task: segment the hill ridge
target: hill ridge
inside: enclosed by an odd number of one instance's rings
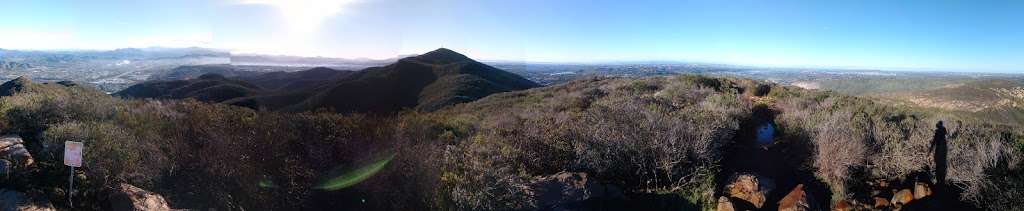
[[[424,54],[400,59],[388,65],[366,68],[357,72],[340,71],[323,67],[319,67],[297,72],[276,72],[253,75],[243,75],[225,78],[249,83],[254,85],[251,90],[240,90],[232,88],[239,95],[225,99],[218,98],[207,102],[220,102],[256,108],[297,112],[320,109],[327,109],[345,113],[350,112],[393,112],[405,109],[432,111],[455,104],[473,101],[494,93],[521,90],[541,86],[520,76],[476,61],[462,54],[446,48],[440,48]],[[146,86],[159,91],[160,87],[173,88],[177,84],[189,84],[195,80],[212,80],[207,76],[179,81],[149,82],[130,87],[116,95],[125,97],[160,98],[189,98],[202,93],[177,96],[151,95],[132,92]],[[242,84],[235,84],[230,87],[249,87]],[[223,84],[230,81],[218,81]]]

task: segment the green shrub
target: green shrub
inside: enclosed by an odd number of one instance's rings
[[[319,112],[281,113],[190,101],[120,100],[86,88],[44,86],[0,99],[1,129],[21,134],[27,142],[44,147],[30,151],[39,152],[40,178],[18,186],[60,197],[66,172],[59,159],[64,141],[83,141],[86,147],[81,190],[83,209],[103,209],[102,188],[124,181],[164,195],[173,205],[190,208],[278,210],[335,208],[344,209],[430,210],[460,209],[479,210],[536,208],[527,186],[533,179],[563,171],[585,172],[596,182],[619,186],[628,194],[669,193],[706,207],[712,205],[723,153],[740,130],[740,122],[752,119],[755,104],[776,112],[775,123],[788,140],[811,144],[814,156],[801,163],[832,188],[835,197],[846,197],[852,186],[869,179],[898,179],[927,170],[932,161],[927,148],[939,119],[948,122],[950,150],[950,181],[965,192],[961,198],[991,209],[1011,208],[1021,199],[1024,182],[1021,163],[1024,141],[1018,128],[987,125],[941,113],[873,104],[870,100],[738,79],[689,75],[635,79],[591,78],[549,87],[500,94],[430,113],[409,111],[387,116]],[[315,187],[345,172],[393,155],[393,159],[370,178],[341,190],[326,191]],[[865,169],[866,175],[852,174],[854,170]]]
[[[90,180],[101,188],[113,185],[119,182],[128,182],[134,184],[149,184],[153,180],[158,178],[162,167],[168,167],[159,163],[164,158],[156,145],[141,142],[124,129],[114,124],[90,122],[86,123],[74,122],[69,122],[56,125],[44,131],[43,139],[50,157],[62,157],[64,142],[69,141],[78,141],[84,144],[82,169]]]

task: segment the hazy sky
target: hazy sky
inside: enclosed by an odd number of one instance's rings
[[[715,0],[688,1],[516,0],[165,0],[158,1],[75,0],[0,0],[0,49],[103,49],[156,46],[176,47],[193,46],[229,49],[235,52],[246,52],[314,56],[386,58],[401,54],[421,53],[440,47],[450,48],[478,59],[493,60],[568,62],[592,62],[658,60],[712,62],[759,65],[912,69],[944,69],[974,71],[1024,71],[1024,1],[867,0],[751,1]]]

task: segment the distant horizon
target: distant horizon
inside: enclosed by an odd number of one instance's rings
[[[859,71],[882,71],[905,72],[937,72],[960,73],[985,73],[1008,74],[1024,74],[1024,69],[1020,70],[993,71],[985,70],[965,70],[934,68],[872,67],[815,66],[785,65],[777,65],[745,64],[709,61],[695,61],[684,59],[673,60],[657,59],[619,60],[597,61],[537,61],[521,60],[499,59],[481,59],[477,58],[472,55],[466,55],[475,60],[487,63],[513,63],[536,64],[581,65],[624,65],[633,64],[642,65],[673,64],[694,64],[711,65],[732,66],[750,68],[777,69],[805,69],[828,70]],[[148,47],[125,47],[105,49],[18,49],[4,48],[0,47],[0,50],[30,51],[47,52],[72,52],[79,51],[83,52],[90,51],[96,52],[111,51],[122,49],[187,49],[194,48],[217,51],[221,51],[233,55],[283,56],[290,57],[313,58],[353,60],[367,60],[384,61],[394,59],[398,59],[421,54],[429,51],[410,54],[403,54],[380,58],[360,57],[348,57],[314,56],[280,54],[266,53],[234,52],[228,49],[220,49],[194,46],[190,47],[178,47],[150,46]],[[459,49],[447,48],[460,53],[465,55]],[[442,46],[435,49],[443,48]]]

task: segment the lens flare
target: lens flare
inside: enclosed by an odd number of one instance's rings
[[[343,173],[338,176],[325,180],[314,187],[314,189],[329,191],[337,190],[349,187],[359,183],[369,178],[374,175],[386,166],[394,158],[395,154],[390,154],[384,158],[357,169]]]

